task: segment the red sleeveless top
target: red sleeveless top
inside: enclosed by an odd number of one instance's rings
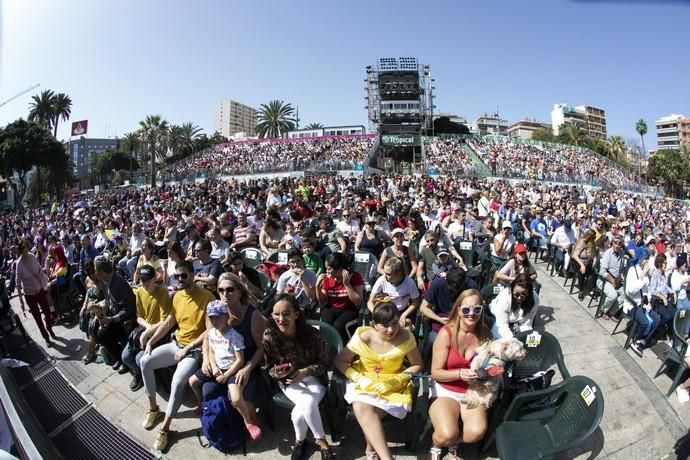
[[[459,354],[457,349],[453,345],[452,337],[453,333],[452,329],[447,325],[442,328],[446,329],[451,339],[448,356],[445,365],[445,370],[457,370],[459,375],[459,369],[470,369],[471,360],[465,359],[464,355]],[[462,381],[458,375],[458,380],[450,382],[436,382],[444,388],[450,391],[462,394],[465,393],[468,387],[468,382]]]

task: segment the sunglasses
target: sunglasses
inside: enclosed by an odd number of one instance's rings
[[[217,291],[219,294],[232,293],[235,291],[235,287],[229,287],[227,288],[218,288]]]
[[[527,292],[513,292],[513,296],[517,298],[526,298],[528,294]]]
[[[190,276],[186,273],[180,273],[174,275],[174,278],[178,280],[184,280],[188,278]]]
[[[471,314],[477,315],[477,316],[481,314],[483,310],[483,306],[481,305],[477,305],[475,306],[464,306],[460,307],[461,314],[464,316],[467,316]]]
[[[281,313],[276,313],[272,314],[272,318],[275,320],[286,319],[290,319],[292,315],[292,313],[288,312],[285,312]]]

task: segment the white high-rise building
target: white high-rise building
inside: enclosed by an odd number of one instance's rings
[[[569,106],[564,103],[555,104],[551,113],[552,127],[554,135],[559,135],[560,126],[564,123],[573,123],[583,129],[592,137],[604,140],[607,138],[607,132],[605,110],[594,107],[585,105],[573,107]]]
[[[248,137],[255,136],[256,116],[257,110],[251,107],[229,99],[219,101],[216,107],[214,121],[214,130],[218,132],[224,137],[229,138],[238,133],[243,133]]]
[[[690,143],[690,118],[683,115],[676,114],[672,114],[655,121],[657,140],[657,147],[659,150],[664,149],[679,149],[683,143]]]

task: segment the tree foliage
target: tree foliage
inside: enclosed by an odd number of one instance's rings
[[[433,123],[434,129],[434,134],[449,134],[470,135],[470,130],[466,125],[459,123],[452,122],[449,117],[440,117],[435,119]]]
[[[551,128],[545,127],[535,130],[532,134],[531,139],[535,141],[548,142],[556,142],[556,139]]]
[[[661,149],[654,156],[650,158],[648,166],[648,175],[658,179],[665,187],[667,191],[674,196],[679,196],[682,190],[683,182],[690,178],[690,161],[687,156],[682,154],[681,151],[674,149]]]
[[[259,137],[264,138],[279,138],[288,131],[294,130],[296,125],[295,110],[292,105],[281,100],[273,100],[266,104],[261,104],[258,114],[259,121],[256,126],[256,131]]]
[[[49,134],[45,128],[37,123],[19,119],[0,130],[0,175],[6,177],[15,194],[15,205],[20,207],[27,190],[27,174],[35,166],[48,168],[54,172],[52,182],[55,187],[54,191],[58,197],[61,193],[60,185],[68,184],[70,167],[68,155],[62,144]],[[44,186],[43,182],[39,181],[39,188]]]
[[[140,134],[142,143],[150,157],[150,183],[153,188],[156,184],[156,162],[165,159],[167,151],[169,128],[169,123],[159,115],[150,115],[140,122]]]
[[[643,153],[646,154],[645,144],[644,141],[644,137],[648,130],[647,124],[646,124],[645,120],[641,118],[636,123],[636,130],[640,136],[642,141],[642,145]]]

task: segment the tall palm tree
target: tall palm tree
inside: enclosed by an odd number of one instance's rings
[[[256,126],[256,131],[261,138],[280,138],[286,132],[295,129],[296,119],[294,118],[295,110],[290,103],[286,103],[280,100],[273,100],[266,104],[261,104],[258,116],[259,121]]]
[[[644,139],[644,135],[647,133],[648,129],[647,125],[644,119],[643,120],[642,118],[637,121],[636,126],[636,130],[641,137],[643,153],[646,157],[646,151]]]
[[[558,140],[564,143],[579,146],[586,142],[588,137],[586,132],[582,128],[577,125],[573,123],[564,123],[559,129]]]
[[[608,148],[610,155],[611,159],[619,163],[621,163],[624,158],[626,153],[627,147],[624,140],[621,136],[611,136],[608,140]]]
[[[314,122],[316,123],[312,123],[306,126],[306,129],[310,129],[312,130],[317,129],[321,129],[325,126],[320,123]]]
[[[170,125],[168,133],[168,145],[172,152],[173,156],[176,156],[180,151],[182,135],[182,130],[181,126],[173,124],[174,125]]]
[[[195,142],[200,136],[202,132],[202,129],[193,123],[189,122],[181,125],[180,137],[178,140],[181,151],[185,156],[190,154],[194,152],[195,146]]]
[[[159,115],[150,115],[140,122],[140,134],[143,144],[147,149],[150,156],[151,166],[151,186],[156,187],[156,165],[157,157],[164,156],[167,149],[167,136],[169,129],[169,123]]]
[[[53,121],[53,136],[57,139],[57,134],[58,124],[61,118],[64,121],[68,120],[71,114],[71,109],[72,103],[71,99],[67,94],[63,93],[59,93],[52,98],[53,112],[54,117],[52,121]]]
[[[124,135],[120,144],[120,150],[130,155],[130,183],[134,182],[133,181],[133,165],[135,156],[138,151],[141,140],[140,139],[140,135],[136,132],[129,132]]]
[[[40,95],[36,95],[32,96],[32,101],[29,106],[30,110],[28,117],[30,121],[34,121],[47,130],[50,131],[52,124],[55,119],[55,115],[54,94],[52,90],[46,89],[41,92]]]

